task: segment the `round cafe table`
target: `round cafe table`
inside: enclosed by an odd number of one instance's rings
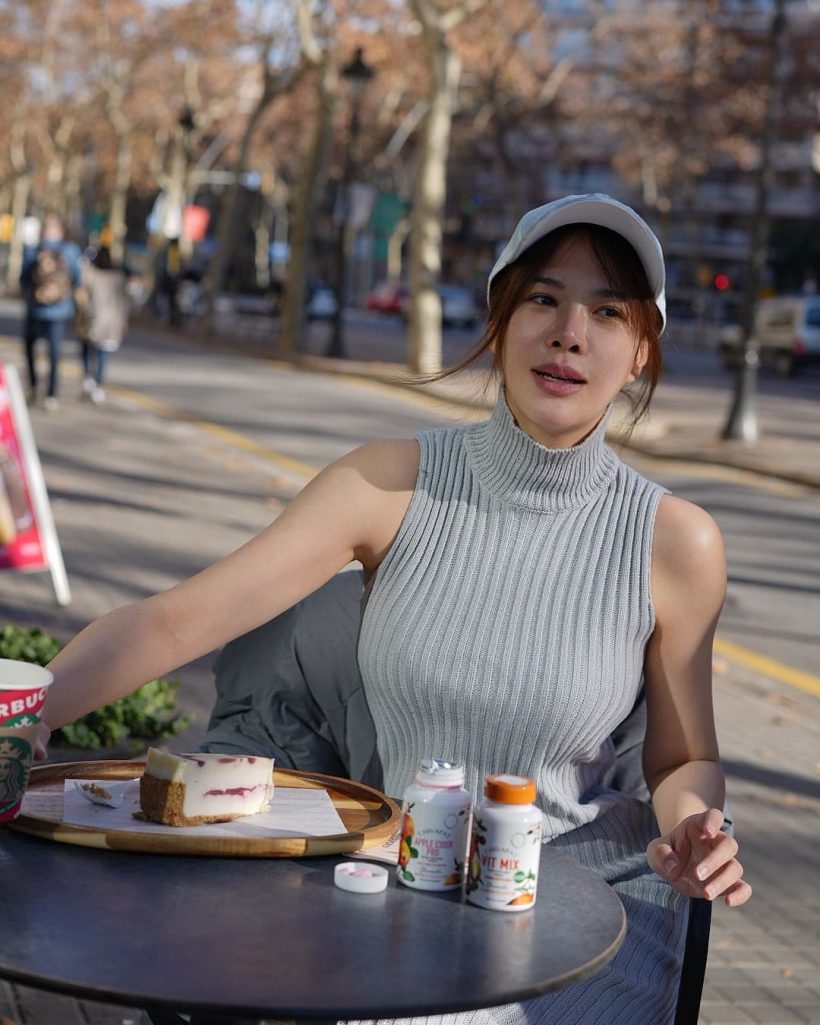
[[[373,895],[344,892],[333,885],[333,866],[344,858],[258,859],[180,856],[93,850],[25,835],[0,828],[0,978],[77,997],[146,1008],[206,1013],[224,1018],[364,1018],[397,1017],[467,1010],[535,997],[591,975],[614,956],[625,935],[625,915],[619,898],[597,875],[548,847],[543,848],[536,905],[525,912],[506,914],[471,906],[459,893],[437,894],[410,890],[391,878],[386,891]]]

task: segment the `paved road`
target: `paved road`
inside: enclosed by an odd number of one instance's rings
[[[275,515],[303,481],[307,463],[317,466],[375,433],[405,434],[449,415],[440,404],[368,385],[156,342],[134,342],[117,359],[112,370],[112,403],[101,410],[72,400],[78,379],[67,379],[62,410],[52,416],[35,409],[33,419],[75,598],[68,611],[54,608],[44,576],[0,577],[0,599],[10,619],[44,626],[64,638],[105,609],[168,585],[237,545]],[[738,913],[716,908],[702,1023],[713,1025],[735,1022],[820,1022],[817,917],[818,715],[817,699],[723,657],[716,658],[716,709],[747,871],[756,889],[754,902]],[[795,660],[816,672],[817,572],[817,494],[712,468],[642,463],[643,469],[713,509],[726,532],[735,575],[722,629],[767,653]],[[91,1020],[107,1025],[136,1018],[133,1011],[74,1001],[0,984],[0,1016],[35,1025]],[[174,743],[178,750],[196,744],[211,700],[208,658],[183,670],[182,704],[195,716],[191,729]],[[17,359],[16,345],[0,342],[0,357]]]

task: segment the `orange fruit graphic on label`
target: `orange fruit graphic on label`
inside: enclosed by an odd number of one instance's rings
[[[411,847],[408,839],[406,838],[400,842],[399,859],[399,865],[405,868],[412,856]]]

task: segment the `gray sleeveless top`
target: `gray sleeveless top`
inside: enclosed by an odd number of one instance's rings
[[[491,418],[479,424],[438,429],[420,434],[421,458],[416,487],[402,525],[369,590],[359,640],[359,660],[389,794],[401,795],[422,757],[440,757],[466,765],[466,786],[476,800],[486,774],[505,771],[535,778],[548,839],[605,875],[637,917],[617,959],[590,980],[538,1000],[481,1013],[495,1022],[617,1022],[660,1025],[667,1020],[685,910],[675,892],[647,869],[644,846],[658,831],[649,805],[601,784],[615,757],[609,735],[631,710],[642,684],[644,651],[654,625],[650,585],[652,532],[662,489],[620,461],[605,442],[605,419],[582,444],[569,449],[547,449],[518,429],[502,396]],[[617,988],[624,1017],[601,1015],[600,981]],[[588,1006],[593,1017],[587,1019],[582,991],[592,986]]]

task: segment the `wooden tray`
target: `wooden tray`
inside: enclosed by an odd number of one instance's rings
[[[169,854],[253,857],[301,857],[346,853],[378,846],[389,840],[399,829],[401,812],[396,803],[379,791],[364,784],[323,774],[274,769],[274,785],[286,788],[326,789],[348,832],[320,837],[278,836],[264,838],[197,836],[189,833],[179,834],[170,826],[167,833],[145,833],[78,826],[53,818],[22,814],[10,825],[17,830],[60,842],[104,849]],[[145,765],[144,761],[84,761],[41,766],[32,769],[28,789],[63,794],[65,780],[74,778],[118,780],[134,779],[141,776]]]

